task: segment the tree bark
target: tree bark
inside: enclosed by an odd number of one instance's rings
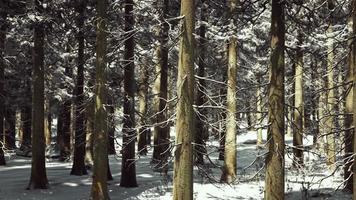
[[[135,120],[134,95],[136,90],[135,87],[135,81],[134,74],[135,70],[134,57],[134,50],[135,46],[133,29],[134,27],[134,17],[133,12],[134,4],[133,0],[125,0],[125,32],[130,33],[126,35],[125,46],[125,53],[124,57],[125,61],[124,78],[124,109],[123,132],[123,138],[122,161],[121,176],[120,187],[137,187],[136,175],[135,154],[135,139],[137,135],[135,128]]]
[[[262,146],[263,142],[262,127],[263,123],[262,114],[262,99],[261,90],[261,86],[258,86],[257,91],[257,95],[256,93],[257,99],[257,106],[256,104],[257,112],[256,116],[257,124],[257,141],[256,145],[259,147],[260,146]],[[260,77],[258,77],[258,84],[260,84]]]
[[[84,2],[86,1],[80,1],[79,5],[75,8],[78,13],[77,24],[79,31],[77,35],[78,43],[78,56],[77,77],[75,103],[75,111],[76,115],[75,120],[75,138],[74,153],[73,164],[72,169],[70,174],[79,176],[88,174],[85,167],[85,150],[86,134],[84,126],[84,92],[83,94],[84,86],[84,34],[83,30],[84,22],[84,14],[86,5]]]
[[[346,81],[348,84],[347,90],[345,110],[345,119],[344,123],[345,127],[345,135],[344,140],[345,148],[344,161],[345,159],[344,172],[345,190],[349,192],[353,192],[353,179],[352,168],[353,142],[354,133],[353,126],[353,71],[355,67],[353,49],[352,44],[353,46],[353,39],[350,38],[348,44],[349,44],[349,50],[348,67]],[[350,33],[352,33],[353,23],[353,19],[352,15],[356,17],[356,10],[354,10],[351,17],[350,16],[349,25]],[[351,38],[354,35],[350,34]]]
[[[353,112],[353,120],[354,134],[356,131],[356,66],[355,68],[356,60],[356,41],[353,37],[352,44],[352,57],[351,55],[352,61],[353,66],[352,64],[353,70],[352,68],[353,84],[353,104],[352,108]],[[356,174],[356,144],[356,138],[354,135],[353,140],[353,171],[352,169],[353,174],[355,174]],[[353,22],[356,22],[356,1],[354,0],[353,0],[352,5],[352,12],[353,10],[352,16]],[[356,176],[354,175],[353,177],[353,199],[356,199],[356,189],[355,185],[356,181]],[[356,35],[356,23],[353,23],[353,35]]]
[[[149,134],[150,130],[149,126],[147,126],[147,103],[148,83],[149,85],[148,78],[148,64],[146,59],[145,58],[143,62],[141,65],[140,74],[139,95],[139,103],[140,123],[140,127],[138,137],[138,153],[141,155],[147,155],[148,151],[147,148],[149,144],[148,141]]]
[[[328,37],[328,39],[327,62],[327,89],[328,87],[327,96],[327,108],[328,116],[326,116],[325,124],[326,126],[326,154],[327,160],[326,162],[330,169],[331,170],[335,169],[336,155],[335,139],[334,132],[334,124],[335,107],[334,84],[334,53],[333,51],[334,47],[333,38]],[[329,34],[333,34],[332,22],[329,26],[328,31]]]
[[[41,21],[36,21],[34,29],[34,60],[32,82],[33,80],[33,88],[32,99],[33,99],[32,108],[32,156],[31,175],[29,184],[27,189],[47,189],[49,184],[47,179],[45,163],[45,146],[44,123],[44,40],[45,36],[44,29],[44,23]],[[43,0],[35,0],[34,3],[36,11],[40,14],[42,13],[42,6]]]
[[[294,122],[293,141],[293,166],[297,167],[301,167],[303,164],[303,139],[304,125],[303,121],[304,117],[304,105],[303,76],[303,53],[301,48],[302,42],[302,37],[301,33],[298,33],[298,40],[296,57],[295,70],[294,69],[295,74],[295,78],[294,89],[295,93],[294,100]]]
[[[221,178],[221,182],[232,183],[237,178],[236,175],[236,140],[237,130],[236,119],[237,121],[236,112],[236,103],[237,99],[236,96],[237,88],[236,90],[237,74],[237,38],[234,34],[230,37],[228,47],[228,65],[227,76],[228,80],[227,85],[227,106],[226,127],[225,146],[224,165],[223,172]],[[231,18],[230,25],[231,32],[236,33],[235,29],[235,25],[236,21],[234,16],[236,11],[237,5],[237,0],[229,0],[229,12],[228,16]]]
[[[195,160],[196,164],[204,165],[204,156],[206,152],[205,142],[207,133],[206,132],[206,128],[203,119],[206,115],[206,110],[200,107],[204,105],[205,99],[204,91],[206,86],[204,78],[199,78],[197,86],[196,97],[195,102],[197,109],[195,120],[195,125],[196,129],[195,134]],[[205,60],[206,44],[207,44],[206,40],[206,27],[205,23],[207,11],[207,5],[205,0],[202,0],[200,7],[200,19],[201,23],[199,29],[199,41],[198,39],[199,49],[200,53],[199,54],[197,75],[200,77],[205,77],[205,66],[206,58]]]
[[[169,146],[169,124],[167,121],[167,94],[168,72],[168,45],[167,47],[169,26],[165,19],[167,18],[168,12],[168,0],[157,0],[157,5],[156,9],[159,14],[159,24],[156,31],[156,36],[158,43],[156,51],[157,61],[156,71],[158,75],[155,85],[156,83],[158,90],[158,94],[156,102],[158,104],[156,110],[157,110],[156,125],[154,129],[154,135],[156,136],[154,139],[155,144],[153,153],[154,163],[156,160],[159,164],[155,167],[163,171],[167,171],[162,168],[167,167],[167,163],[170,151],[168,150]]]
[[[277,0],[272,0],[271,33],[271,54],[270,61],[271,63],[270,70],[268,98],[268,122],[269,126],[267,132],[267,141],[268,153],[266,157],[266,167],[265,190],[264,200],[280,200],[284,199],[284,150],[285,146],[284,119],[284,75],[285,59],[284,55],[285,45],[285,35],[284,2]]]
[[[176,127],[176,142],[175,140],[176,148],[174,158],[174,171],[173,194],[173,200],[193,200],[193,159],[192,144],[194,136],[194,113],[193,109],[194,93],[194,45],[195,43],[193,34],[195,29],[195,19],[194,0],[181,0],[181,8],[180,15],[185,17],[182,20],[182,28],[180,37],[179,54],[177,85],[178,95]]]
[[[107,114],[104,106],[107,102],[106,97],[107,90],[106,89],[106,65],[107,37],[106,28],[107,18],[106,13],[107,1],[103,0],[97,2],[96,9],[97,13],[96,26],[96,70],[95,93],[95,103],[94,116],[95,114],[94,141],[95,141],[93,150],[94,156],[94,160],[93,179],[91,191],[91,196],[93,200],[103,200],[110,199],[109,197],[107,185],[108,171],[108,145],[107,118]]]
[[[4,9],[0,9],[0,165],[5,165],[6,163],[4,156],[4,150],[3,152],[4,144],[4,134],[3,136],[4,131],[3,126],[4,128],[4,123],[3,125],[4,119],[5,106],[4,91],[4,80],[5,62],[4,58],[5,54],[5,50],[6,30],[6,22],[7,14]]]

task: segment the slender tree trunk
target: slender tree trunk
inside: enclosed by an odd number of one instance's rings
[[[140,123],[140,127],[138,137],[138,153],[141,155],[147,155],[148,149],[147,151],[148,141],[149,132],[150,130],[148,125],[147,127],[147,104],[148,82],[148,68],[147,64],[148,64],[146,59],[145,58],[143,62],[141,65],[140,75],[139,96],[139,103]]]
[[[50,105],[50,101],[47,96],[47,98],[45,98],[45,120],[44,124],[45,130],[45,135],[46,147],[50,147],[51,143],[51,134],[52,136],[51,127],[51,118]]]
[[[302,43],[302,37],[301,33],[298,33],[298,45],[297,49],[296,58],[295,70],[295,80],[294,89],[295,93],[294,100],[294,121],[293,142],[293,147],[294,145],[293,152],[293,166],[300,167],[303,163],[303,138],[304,126],[303,122],[304,114],[304,106],[303,77],[303,55],[301,47]]]
[[[32,156],[31,175],[28,189],[47,189],[49,184],[47,179],[45,163],[45,146],[44,123],[44,38],[45,40],[44,25],[42,21],[35,23],[34,30],[34,60],[32,82],[33,80],[33,90],[32,97],[33,101],[32,108]],[[34,1],[35,8],[37,12],[42,13],[42,0]]]
[[[16,139],[16,111],[9,105],[7,105],[9,108],[5,110],[5,147],[8,149],[15,149],[16,147],[16,143],[15,145]]]
[[[182,20],[182,28],[180,37],[179,54],[177,85],[177,93],[178,97],[176,127],[176,148],[174,158],[174,171],[173,194],[173,200],[193,200],[193,151],[192,144],[194,136],[194,113],[193,109],[194,93],[194,45],[195,43],[193,34],[195,29],[195,19],[194,0],[181,0],[181,10],[180,15],[185,17]]]
[[[353,88],[353,107],[352,105],[353,113],[353,120],[354,134],[356,131],[356,66],[355,68],[356,60],[356,41],[353,37],[352,46],[352,57],[351,55],[352,60],[352,64]],[[354,153],[353,160],[353,171],[352,169],[353,174],[355,174],[356,174],[356,144],[356,138],[354,135],[353,140],[353,155]],[[353,22],[356,22],[356,1],[354,0],[353,0],[352,5],[352,18]],[[356,184],[353,184],[353,199],[355,200],[356,198]],[[353,35],[356,35],[356,23],[353,23]],[[353,183],[356,183],[356,176],[354,175],[353,178]]]
[[[197,87],[195,103],[197,107],[197,111],[195,119],[195,125],[196,129],[195,134],[195,150],[194,148],[196,158],[195,159],[196,164],[204,164],[204,155],[206,154],[205,141],[207,135],[206,130],[203,119],[206,115],[205,109],[199,107],[203,106],[205,99],[204,91],[206,86],[204,78],[199,78]],[[206,40],[207,40],[205,35],[206,33],[206,25],[204,24],[206,19],[205,15],[207,14],[207,5],[205,0],[202,0],[200,7],[200,19],[201,23],[199,29],[199,41],[198,41],[200,53],[199,54],[197,75],[200,77],[205,77],[205,62]]]
[[[280,200],[284,199],[284,150],[285,146],[284,135],[285,137],[284,128],[284,93],[285,95],[284,86],[284,64],[285,35],[284,2],[277,0],[272,0],[271,35],[271,55],[270,59],[271,63],[269,80],[270,82],[268,94],[268,122],[269,126],[267,132],[268,132],[267,141],[268,153],[266,157],[266,168],[265,191],[264,200]]]
[[[230,36],[228,47],[228,65],[227,76],[228,80],[227,85],[227,105],[226,128],[225,146],[224,165],[223,172],[221,178],[221,182],[232,183],[236,178],[236,140],[237,130],[236,119],[237,121],[236,112],[236,104],[237,98],[236,99],[237,66],[237,40],[236,36]],[[229,16],[231,19],[230,24],[231,32],[236,33],[235,29],[235,25],[236,21],[234,20],[236,12],[237,4],[237,0],[229,0]]]
[[[87,106],[86,109],[86,124],[85,122],[86,128],[86,145],[85,162],[87,169],[89,166],[90,170],[93,166],[93,144],[94,126],[94,102],[92,101],[90,101]]]
[[[57,124],[57,143],[59,147],[60,152],[60,156],[59,160],[61,161],[65,161],[69,160],[71,152],[71,104],[72,106],[71,100],[65,98],[64,103],[63,103],[59,105],[58,117]]]
[[[156,121],[157,125],[155,126],[154,135],[155,135],[154,142],[155,142],[153,156],[155,161],[159,161],[157,166],[160,170],[167,171],[163,168],[167,167],[167,163],[169,154],[169,124],[167,121],[167,94],[168,72],[168,48],[167,44],[168,40],[168,35],[169,27],[165,19],[167,18],[168,10],[168,0],[157,0],[157,7],[156,9],[159,14],[160,25],[158,25],[156,32],[156,37],[158,41],[157,49],[156,50],[157,62],[156,71],[157,69],[158,78],[155,83],[157,88],[159,89],[158,94],[156,102],[158,105]]]
[[[352,47],[353,43],[353,39],[350,38],[348,43],[350,48],[350,51],[348,61],[348,67],[346,80],[348,84],[347,90],[346,103],[345,119],[344,123],[345,127],[345,135],[344,139],[345,149],[344,160],[345,158],[344,172],[345,190],[349,192],[353,192],[353,179],[352,168],[353,142],[354,133],[353,124],[353,71],[355,67],[353,49]],[[349,25],[350,33],[352,33],[353,19],[351,16],[349,19]],[[353,16],[356,15],[355,9],[353,12]],[[353,36],[350,34],[351,38]]]
[[[72,169],[70,174],[79,176],[88,174],[85,167],[85,150],[86,134],[84,126],[84,92],[83,94],[84,86],[84,34],[83,30],[84,22],[84,13],[86,4],[82,1],[76,9],[79,15],[77,21],[77,26],[79,30],[77,35],[78,43],[78,58],[77,75],[75,107],[75,111],[76,115],[75,120],[75,138],[74,153],[73,164]]]
[[[332,171],[335,167],[334,165],[336,161],[335,137],[333,131],[334,133],[334,126],[335,118],[334,120],[335,108],[334,83],[334,53],[333,51],[334,47],[333,42],[333,38],[329,38],[328,44],[327,57],[327,89],[328,87],[327,96],[327,107],[328,115],[325,122],[326,128],[327,129],[326,134],[326,155],[327,159],[326,163]],[[328,32],[329,34],[333,34],[333,31],[332,24],[329,25]]]
[[[261,86],[258,86],[257,91],[257,95],[256,93],[257,99],[257,106],[256,104],[257,110],[256,118],[257,122],[257,144],[255,145],[259,146],[262,146],[263,142],[262,127],[263,123],[262,114],[262,99],[261,90]],[[258,82],[260,85],[260,77],[258,77]]]
[[[103,200],[110,199],[109,197],[107,185],[108,171],[108,147],[107,118],[107,114],[104,106],[107,102],[106,97],[107,90],[106,89],[106,61],[107,41],[106,26],[107,18],[106,14],[107,0],[97,1],[96,9],[97,13],[96,26],[96,70],[95,93],[95,106],[94,113],[95,117],[94,144],[94,162],[93,179],[91,191],[91,196],[93,200]]]
[[[120,187],[137,187],[136,175],[135,154],[135,139],[137,135],[135,128],[135,110],[134,105],[135,83],[134,74],[135,70],[134,57],[134,50],[135,46],[133,30],[134,26],[134,17],[133,12],[134,4],[133,0],[125,0],[125,32],[130,33],[126,35],[125,46],[125,53],[124,57],[125,61],[124,78],[124,89],[125,93],[124,98],[124,109],[123,132],[123,138],[122,161],[121,176]]]
[[[115,111],[113,97],[112,95],[109,95],[107,110],[108,110],[108,153],[109,155],[113,155],[116,154],[115,145]]]
[[[7,13],[2,10],[1,8],[0,13],[0,165],[5,165],[6,163],[4,156],[4,150],[3,152],[4,144],[4,139],[3,135],[4,131],[4,123],[3,125],[4,120],[5,102],[4,95],[4,79],[5,63],[4,58],[5,54],[5,50],[6,30],[6,21]]]

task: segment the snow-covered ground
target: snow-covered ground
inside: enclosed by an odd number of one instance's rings
[[[264,158],[257,155],[263,155],[265,150],[256,149],[255,145],[250,142],[256,139],[256,133],[253,131],[238,135],[238,182],[230,185],[218,183],[221,173],[219,166],[223,164],[218,159],[218,153],[216,152],[219,142],[211,138],[207,144],[210,161],[206,160],[207,165],[203,168],[194,167],[194,198],[203,200],[216,199],[220,200],[239,199],[263,199],[264,183],[264,171],[260,170],[264,163]],[[51,160],[47,160],[47,173],[50,184],[50,189],[44,190],[25,190],[29,180],[31,163],[29,158],[12,156],[7,158],[8,165],[4,167],[0,167],[0,200],[42,200],[46,199],[71,200],[88,199],[90,194],[91,179],[90,175],[80,177],[76,176],[70,176],[71,163],[63,163]],[[290,153],[285,156],[286,160],[286,199],[351,199],[351,195],[342,192],[342,167],[333,174],[335,175],[330,176],[331,172],[327,169],[324,159],[312,153],[305,153],[305,168],[298,170],[291,167],[291,159],[292,155]],[[150,163],[152,149],[148,155],[139,158],[136,164],[137,170],[137,180],[140,186],[136,188],[123,188],[119,187],[120,177],[121,161],[120,157],[114,156],[110,156],[110,165],[114,180],[109,182],[109,191],[112,199],[141,199],[146,200],[172,199],[172,169],[170,169],[168,177],[164,177],[158,172],[154,172]],[[308,137],[303,141],[307,144],[312,144],[312,138]],[[286,136],[286,143],[291,144],[292,138]],[[266,132],[264,132],[264,139],[266,136]]]

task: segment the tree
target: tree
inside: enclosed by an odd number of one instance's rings
[[[352,44],[352,53],[351,51],[352,57],[351,55],[352,61],[352,65],[353,79],[352,78],[353,85],[353,89],[352,87],[353,93],[353,107],[352,105],[353,113],[353,120],[354,134],[356,131],[356,84],[356,69],[355,65],[356,61],[356,41],[353,37]],[[353,140],[353,166],[353,171],[352,169],[353,174],[354,174],[356,174],[356,154],[355,156],[356,148],[356,138],[354,135]],[[354,0],[353,0],[352,7],[352,18],[353,22],[356,22],[356,1]],[[356,199],[356,186],[355,188],[356,182],[356,177],[355,175],[353,175],[353,199]],[[353,23],[353,36],[355,36],[356,34],[356,23]]]
[[[85,166],[85,151],[86,135],[84,123],[84,95],[83,91],[84,85],[84,34],[83,29],[85,17],[84,14],[86,5],[85,1],[79,1],[78,5],[75,5],[76,11],[78,12],[77,25],[79,30],[77,35],[78,43],[78,56],[77,77],[76,90],[75,111],[76,115],[75,120],[75,143],[73,164],[72,168],[71,175],[79,175],[79,176],[87,174]]]
[[[140,73],[139,96],[139,104],[140,122],[140,126],[138,138],[138,153],[141,155],[147,155],[148,149],[147,151],[147,146],[149,145],[148,141],[148,137],[150,137],[150,129],[147,125],[147,104],[148,82],[148,66],[147,59],[144,59],[143,63],[139,66],[141,66]]]
[[[303,165],[303,144],[304,118],[304,103],[303,80],[303,53],[301,48],[302,42],[302,33],[298,32],[298,40],[296,56],[296,63],[294,64],[295,68],[294,73],[295,71],[295,78],[294,89],[295,93],[294,98],[294,115],[293,119],[294,121],[293,142],[293,156],[294,154],[293,165],[295,166],[299,166]]]
[[[207,4],[205,0],[201,0],[200,11],[200,19],[201,23],[199,29],[199,39],[198,43],[199,45],[199,52],[198,67],[197,74],[199,79],[198,81],[196,95],[195,103],[197,107],[196,117],[195,124],[196,129],[195,134],[195,155],[196,157],[195,162],[198,164],[204,164],[204,160],[203,157],[206,152],[205,146],[206,128],[204,125],[203,117],[204,119],[206,112],[202,107],[204,103],[205,99],[204,90],[206,86],[205,81],[203,78],[205,75],[205,70],[206,60],[205,56],[207,42],[206,33],[206,27],[205,23],[207,11]]]
[[[268,120],[267,141],[268,153],[266,156],[266,167],[265,190],[264,198],[267,200],[275,200],[284,199],[284,149],[285,145],[284,140],[284,93],[285,95],[284,86],[284,65],[285,59],[284,55],[285,47],[285,35],[284,2],[277,0],[272,0],[271,27],[271,50],[270,63],[271,61],[270,69],[268,99]]]
[[[180,15],[183,17],[182,22],[182,28],[180,38],[179,52],[178,67],[177,88],[178,101],[177,105],[176,134],[176,140],[175,142],[176,148],[174,156],[174,171],[173,194],[173,200],[189,200],[193,199],[193,160],[192,145],[195,129],[193,125],[194,115],[193,107],[194,95],[194,45],[195,43],[193,35],[195,28],[195,19],[194,0],[181,0],[181,8]]]
[[[353,55],[353,41],[352,37],[353,33],[353,17],[356,13],[353,9],[352,14],[349,18],[349,26],[350,38],[348,42],[349,49],[348,60],[348,66],[346,78],[347,86],[347,90],[345,106],[345,120],[344,122],[346,131],[345,132],[344,142],[345,144],[345,158],[344,174],[345,188],[348,192],[352,192],[353,188],[353,175],[352,171],[353,139],[354,131],[352,127],[353,125],[353,70],[355,66]],[[350,4],[353,5],[354,0]]]
[[[156,89],[158,94],[156,100],[156,109],[157,113],[156,118],[156,125],[154,129],[154,146],[153,157],[154,161],[158,161],[158,168],[166,167],[169,154],[169,124],[167,121],[167,94],[168,72],[168,45],[167,47],[168,39],[169,25],[166,20],[168,13],[168,0],[157,0],[156,5],[156,10],[158,14],[159,18],[159,24],[157,27],[155,35],[158,42],[156,49],[156,69],[157,77],[155,81]]]
[[[4,128],[3,130],[4,125],[3,123],[5,107],[4,92],[4,81],[5,61],[4,57],[5,55],[5,50],[6,30],[6,22],[7,14],[5,10],[6,9],[1,8],[0,11],[0,165],[4,165],[6,164],[4,156],[4,136],[3,138]]]
[[[229,28],[232,33],[229,39],[228,48],[228,64],[227,75],[228,79],[227,86],[227,104],[226,127],[225,146],[224,165],[223,172],[221,178],[222,182],[232,183],[236,178],[236,136],[237,132],[236,117],[236,98],[237,64],[237,41],[235,27],[236,22],[235,18],[237,5],[237,0],[229,0],[229,7],[228,16],[230,20]]]
[[[49,184],[48,183],[45,164],[45,145],[44,122],[44,41],[45,37],[44,22],[40,19],[36,19],[34,26],[34,50],[33,57],[34,57],[32,82],[33,86],[32,99],[33,100],[32,105],[32,156],[31,175],[29,184],[27,189],[47,189]],[[42,0],[35,0],[34,3],[35,13],[40,15],[43,13]]]
[[[107,47],[106,36],[107,38],[106,28],[107,18],[106,13],[107,1],[103,0],[97,2],[96,9],[97,14],[96,25],[96,69],[95,92],[95,106],[94,113],[95,117],[94,138],[94,145],[93,150],[94,156],[93,161],[94,159],[93,179],[91,191],[91,196],[93,200],[102,200],[109,199],[107,184],[108,160],[108,147],[107,118],[107,114],[105,109],[106,99],[106,55]]]
[[[326,162],[332,170],[336,167],[334,165],[336,161],[336,151],[335,142],[334,129],[335,107],[334,82],[334,39],[332,38],[333,30],[333,25],[331,17],[327,31],[328,35],[327,58],[327,89],[328,87],[327,96],[327,101],[326,99],[327,106],[327,110],[329,115],[327,116],[325,121],[326,129],[326,156],[327,160]],[[328,7],[331,13],[334,8],[334,4],[333,0],[328,0]]]
[[[135,113],[134,102],[135,104],[134,95],[136,90],[135,85],[134,73],[135,71],[134,56],[134,52],[135,44],[133,27],[134,29],[134,20],[133,9],[134,4],[133,0],[125,0],[125,29],[126,35],[124,61],[125,59],[124,67],[124,108],[123,131],[123,138],[122,161],[121,176],[120,187],[137,187],[136,175],[135,154],[135,140],[136,136],[135,125]]]

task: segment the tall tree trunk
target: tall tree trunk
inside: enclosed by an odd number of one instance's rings
[[[44,123],[44,41],[45,37],[44,28],[44,24],[41,20],[37,22],[35,22],[34,31],[34,60],[32,82],[33,80],[33,89],[32,98],[33,100],[32,109],[32,157],[31,174],[30,181],[27,189],[48,189],[48,182],[46,173],[45,160],[45,146]],[[42,13],[42,0],[35,0],[34,3],[36,11],[40,14]]]
[[[107,118],[107,114],[104,106],[107,102],[106,97],[107,90],[106,89],[106,61],[107,41],[106,26],[107,18],[106,13],[107,1],[103,0],[97,2],[96,8],[97,12],[96,27],[96,70],[95,93],[95,106],[94,113],[95,117],[94,138],[94,162],[93,179],[91,191],[91,196],[93,200],[104,200],[109,199],[107,184],[108,172],[108,145]]]
[[[108,110],[108,153],[109,155],[113,155],[116,154],[115,145],[115,112],[113,96],[111,95],[109,95],[107,110]]]
[[[356,41],[353,37],[352,44],[352,57],[351,55],[352,60],[352,64],[353,90],[353,103],[352,107],[353,113],[353,133],[355,133],[356,131],[356,66],[355,68],[356,60]],[[353,140],[353,171],[352,169],[353,174],[355,174],[356,174],[356,138],[354,135]],[[352,18],[353,22],[356,22],[356,1],[354,0],[353,0],[352,5],[352,9],[353,13],[352,14]],[[353,199],[356,199],[356,189],[355,185],[356,181],[356,176],[354,175],[353,178]],[[356,35],[356,23],[353,23],[353,35]]]
[[[256,145],[258,146],[262,146],[263,142],[262,127],[263,123],[262,114],[262,98],[260,82],[260,77],[257,78],[259,84],[257,90],[257,95],[256,93],[257,99],[257,106],[256,104],[257,111],[256,115],[257,125],[257,141]]]
[[[345,138],[344,136],[345,152],[344,157],[345,161],[344,170],[344,174],[345,190],[349,192],[353,192],[353,179],[352,168],[353,142],[354,133],[353,124],[353,71],[355,67],[353,49],[352,47],[353,43],[352,34],[350,34],[350,38],[348,43],[350,48],[350,51],[348,61],[348,67],[346,80],[348,86],[346,92],[347,92],[346,101],[345,122],[344,120],[345,130]],[[350,33],[352,33],[353,19],[351,16],[349,19],[349,25]],[[354,10],[352,14],[356,17],[356,10]]]
[[[0,165],[5,165],[6,163],[4,156],[4,150],[3,152],[4,144],[4,136],[3,138],[4,128],[3,130],[4,124],[3,125],[4,120],[5,103],[4,94],[5,96],[4,89],[4,80],[5,62],[4,58],[5,54],[5,50],[6,30],[6,20],[7,14],[4,9],[0,9]]]
[[[92,168],[93,166],[93,143],[94,125],[94,103],[95,102],[91,101],[87,104],[86,109],[86,115],[85,119],[86,123],[85,122],[86,128],[86,142],[85,161],[86,167]]]
[[[284,86],[284,71],[285,59],[284,55],[285,45],[285,35],[284,2],[277,0],[272,0],[271,35],[271,54],[270,61],[271,63],[269,80],[270,82],[268,94],[268,122],[269,126],[267,132],[268,132],[267,141],[268,153],[266,157],[266,168],[265,191],[264,200],[280,200],[284,199],[284,152],[285,146],[284,135],[285,137],[284,128],[284,93],[285,95]]]
[[[325,124],[327,129],[326,134],[326,155],[327,159],[326,163],[332,171],[335,167],[334,165],[336,161],[336,155],[334,129],[335,121],[334,117],[335,111],[335,107],[334,84],[334,49],[333,41],[334,39],[329,36],[328,40],[327,59],[327,89],[328,87],[327,96],[327,107],[328,115],[326,118]],[[329,26],[328,31],[329,34],[333,34],[332,22]]]
[[[8,149],[15,149],[16,147],[16,143],[15,145],[16,139],[16,112],[10,105],[6,105],[9,107],[5,110],[5,147]]]
[[[228,47],[228,65],[227,76],[228,80],[227,85],[227,105],[226,128],[225,146],[224,165],[223,172],[221,178],[222,182],[232,183],[236,178],[236,138],[237,130],[236,119],[237,121],[236,112],[236,103],[237,99],[236,96],[237,88],[236,90],[237,74],[237,39],[235,35],[230,36]],[[230,26],[232,32],[236,34],[235,26],[236,20],[234,20],[236,12],[237,4],[237,0],[229,0],[229,10]]]
[[[147,151],[148,141],[149,134],[150,130],[148,125],[147,127],[147,104],[148,82],[148,72],[147,59],[144,59],[142,64],[140,65],[141,67],[140,74],[139,95],[139,103],[140,123],[140,127],[138,137],[138,153],[141,155],[147,155],[148,149]]]
[[[295,130],[293,132],[293,154],[294,158],[293,159],[293,166],[300,167],[303,163],[303,138],[304,126],[303,122],[304,116],[304,106],[303,77],[303,53],[301,48],[302,42],[302,37],[301,33],[298,33],[298,40],[296,58],[295,71],[294,69],[295,74],[295,78],[294,89],[295,93],[294,100],[294,126]]]
[[[170,151],[168,150],[169,146],[169,124],[167,121],[167,94],[168,72],[168,45],[167,47],[169,26],[166,20],[168,13],[168,0],[157,0],[157,5],[156,9],[159,14],[159,24],[156,31],[156,37],[158,41],[156,52],[157,60],[157,64],[156,68],[158,76],[158,79],[156,80],[157,88],[159,88],[158,95],[158,99],[156,100],[158,104],[157,108],[156,122],[157,124],[154,129],[155,141],[153,156],[154,160],[158,161],[157,167],[164,171],[161,167],[167,167],[168,156]]]
[[[123,138],[122,161],[121,176],[120,187],[137,187],[136,175],[135,154],[135,139],[137,135],[135,128],[135,110],[134,105],[135,83],[134,74],[135,70],[134,57],[134,50],[135,46],[133,29],[134,27],[134,17],[133,12],[134,4],[133,0],[125,0],[125,32],[130,34],[126,34],[125,47],[125,53],[124,57],[125,61],[124,78],[124,89],[125,93],[124,98],[124,109],[123,132]]]
[[[84,87],[84,31],[83,33],[84,25],[84,13],[86,5],[82,0],[76,8],[77,13],[78,11],[77,26],[79,30],[77,35],[78,43],[78,58],[77,75],[75,107],[75,111],[76,115],[75,120],[75,138],[74,153],[73,164],[72,169],[70,174],[79,176],[88,174],[85,167],[85,150],[86,134],[84,126],[84,95],[83,91]]]
[[[206,154],[205,141],[207,133],[206,132],[206,128],[204,124],[203,118],[205,117],[206,113],[205,109],[200,107],[204,106],[203,105],[205,100],[204,89],[205,91],[205,81],[203,78],[199,78],[197,86],[196,97],[195,102],[197,109],[195,120],[195,125],[196,129],[195,134],[195,150],[194,148],[196,158],[195,159],[196,164],[204,164],[204,155]],[[198,40],[199,48],[199,54],[197,75],[200,77],[205,77],[205,55],[207,40],[205,35],[206,33],[206,27],[205,23],[207,11],[207,5],[205,0],[202,0],[200,7],[200,19],[201,23],[199,29],[199,42]]]
[[[52,136],[51,127],[51,119],[50,102],[49,97],[45,97],[45,115],[45,123],[44,121],[45,135],[46,147],[50,147],[51,143],[51,134]]]
[[[181,0],[181,10],[180,15],[185,17],[182,20],[182,28],[180,37],[178,70],[177,83],[178,97],[176,127],[176,142],[175,140],[176,148],[174,158],[174,171],[173,194],[173,200],[193,200],[193,159],[192,144],[194,136],[194,113],[193,109],[194,93],[194,45],[195,43],[193,34],[195,29],[195,19],[194,0]]]
[[[72,104],[70,99],[65,99],[64,102],[59,105],[57,125],[57,142],[59,149],[60,153],[60,157],[59,160],[61,161],[65,161],[69,160],[71,152],[71,108]]]

